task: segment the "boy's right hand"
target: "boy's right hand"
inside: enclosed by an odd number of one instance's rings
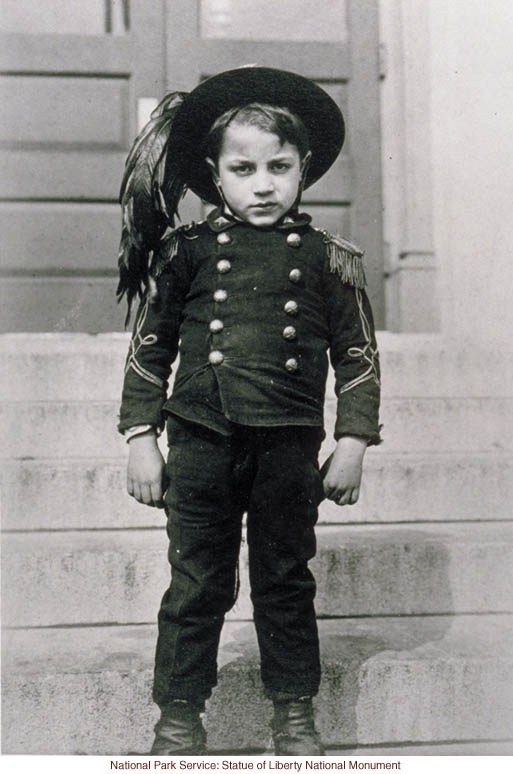
[[[165,470],[165,462],[157,443],[155,431],[149,431],[140,435],[135,436],[129,440],[129,456],[127,474],[127,488],[128,494],[136,499],[140,503],[159,508],[165,507],[163,501]]]

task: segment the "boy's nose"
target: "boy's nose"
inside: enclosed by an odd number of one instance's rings
[[[254,182],[254,193],[261,196],[269,193],[274,190],[274,184],[271,176],[267,172],[263,172],[255,175]]]

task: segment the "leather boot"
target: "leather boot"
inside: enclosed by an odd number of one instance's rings
[[[274,715],[271,723],[275,754],[277,756],[297,756],[314,755],[321,756],[326,754],[319,736],[315,728],[312,699],[308,697],[301,697],[294,700],[274,700]]]
[[[201,755],[206,753],[206,733],[200,718],[201,706],[185,700],[176,700],[161,710],[161,717],[155,726],[155,738],[150,753],[152,755],[166,756],[177,755]]]

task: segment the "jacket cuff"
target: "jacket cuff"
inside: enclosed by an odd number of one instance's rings
[[[336,440],[346,435],[356,436],[366,440],[368,445],[377,445],[381,443],[380,431],[382,427],[379,423],[379,415],[380,393],[379,388],[374,381],[369,380],[346,392],[340,393],[337,405],[337,413],[334,431],[334,436]]]
[[[134,401],[132,405],[126,405],[128,401],[123,404],[121,410],[117,429],[123,435],[133,428],[143,426],[152,426],[159,435],[165,424],[165,418],[162,411],[163,401],[160,399],[150,402],[148,406],[143,406],[140,402]]]
[[[130,427],[123,432],[125,439],[128,443],[133,437],[144,434],[150,431],[154,431],[157,437],[161,434],[158,428],[151,424],[142,424]]]
[[[349,436],[361,438],[361,439],[366,441],[367,446],[380,445],[383,441],[381,437],[379,432],[374,433],[371,435],[364,435],[361,431],[357,432],[350,429],[345,428],[340,430],[337,429],[335,430],[334,437],[336,441],[345,436]],[[382,426],[381,424],[379,430],[381,430]]]

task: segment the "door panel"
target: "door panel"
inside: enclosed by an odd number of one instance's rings
[[[297,72],[315,81],[333,97],[345,116],[347,132],[346,144],[338,161],[326,176],[304,194],[303,205],[313,216],[315,224],[342,234],[360,244],[366,251],[366,270],[369,283],[369,292],[378,326],[383,325],[383,275],[381,203],[379,103],[379,53],[377,0],[327,0],[318,6],[309,0],[278,2],[267,0],[257,4],[249,0],[175,0],[167,4],[167,90],[191,90],[202,79],[224,70],[251,64],[280,68]],[[185,220],[202,216],[201,204],[190,196],[181,211]],[[254,17],[259,12],[263,22],[257,24]]]
[[[23,272],[52,274],[76,273],[89,276],[94,273],[111,274],[116,261],[115,242],[119,231],[119,208],[118,204],[65,202],[42,202],[33,202],[30,208],[30,228],[27,228],[27,204],[22,202],[4,203],[0,209],[0,231],[4,245],[2,262],[3,270],[21,277]],[[44,252],[40,247],[44,241]],[[24,259],[20,265],[20,255]]]
[[[129,28],[130,20],[130,3],[125,0],[68,0],[44,0],[38,3],[38,12],[35,12],[33,0],[2,0],[2,29],[7,32],[20,32],[36,34],[64,34],[97,35],[107,33],[112,34],[125,34]]]
[[[122,329],[124,312],[115,302],[117,252],[121,218],[117,198],[126,155],[137,131],[137,100],[164,93],[164,49],[163,28],[164,8],[162,0],[95,0],[91,3],[39,0],[38,11],[45,19],[23,17],[25,2],[9,3],[2,28],[15,31],[2,36],[0,60],[2,104],[10,106],[0,124],[0,221],[3,225],[1,330],[84,330],[93,332]]]
[[[214,38],[232,40],[237,39],[252,40],[297,41],[302,42],[306,40],[324,42],[334,40],[338,42],[347,38],[346,0],[323,0],[322,13],[312,12],[312,0],[257,0],[199,0],[199,20],[200,35],[203,40]]]
[[[40,149],[78,147],[111,149],[122,148],[126,143],[126,118],[124,114],[127,102],[128,78],[114,75],[95,76],[91,74],[77,75],[59,74],[24,74],[12,73],[3,77],[0,94],[3,105],[9,105],[9,110],[0,128],[0,142],[8,143],[12,149],[34,147]],[[52,110],[48,111],[48,105],[52,105]]]
[[[127,152],[126,147],[117,151],[101,152],[89,149],[78,151],[69,150],[65,153],[58,149],[32,150],[18,149],[14,152],[6,150],[0,151],[0,168],[3,172],[0,176],[0,205],[13,201],[23,201],[27,206],[27,218],[31,217],[30,204],[34,201],[64,201],[68,200],[117,202],[118,189]]]
[[[8,322],[4,329],[10,331],[39,332],[87,332],[94,333],[122,329],[125,310],[116,305],[114,295],[116,284],[114,277],[101,273],[88,276],[81,273],[66,274],[60,272],[56,275],[41,273],[36,280],[28,272],[19,275],[13,274],[2,277],[2,305],[7,309],[1,313]]]

